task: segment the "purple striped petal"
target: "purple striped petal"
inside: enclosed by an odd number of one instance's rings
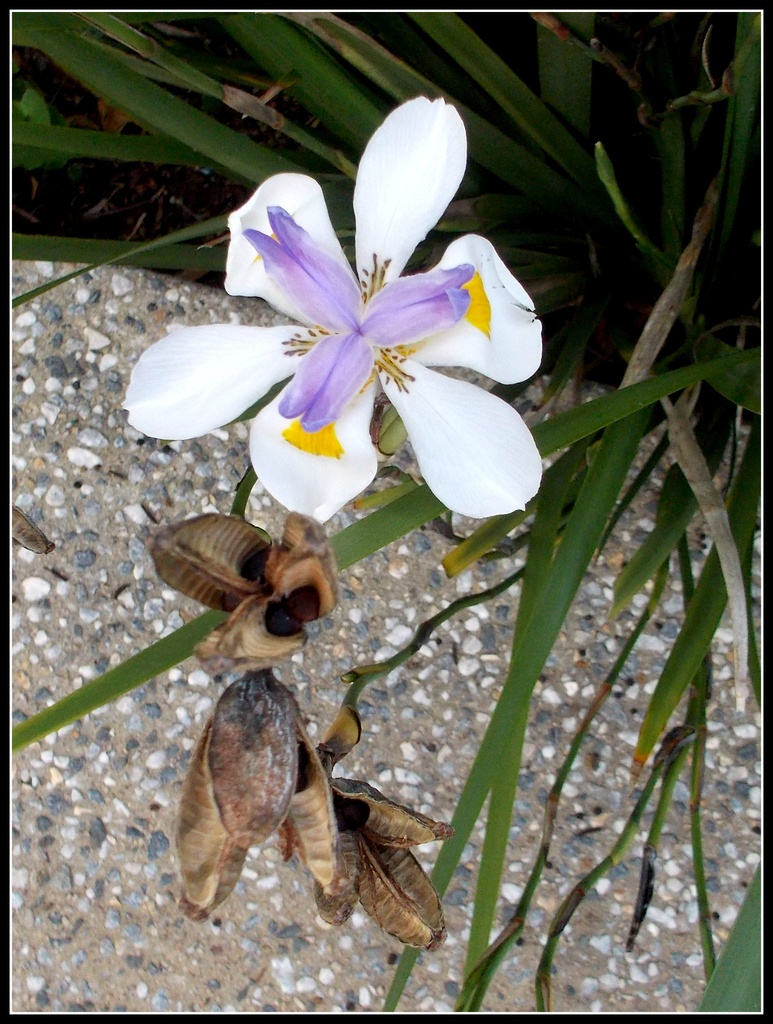
[[[359,288],[351,271],[341,263],[333,258],[281,207],[270,207],[267,212],[275,238],[253,229],[247,229],[242,233],[263,259],[270,278],[289,296],[310,321],[334,332],[349,332],[357,328],[361,302]]]
[[[463,317],[469,308],[470,294],[461,287],[471,279],[475,273],[473,265],[464,264],[449,270],[434,270],[427,273],[399,279],[390,283],[374,296],[367,306],[361,332],[374,344],[383,347],[410,343],[432,336],[453,326]]]
[[[295,375],[284,391],[278,409],[281,415],[288,419],[301,418],[301,425],[308,433],[313,433],[336,421],[347,404],[367,381],[374,365],[373,350],[359,333],[324,337],[301,361]]]

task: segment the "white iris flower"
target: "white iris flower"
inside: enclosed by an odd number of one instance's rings
[[[261,297],[296,323],[271,327],[219,325],[177,329],[153,345],[136,363],[126,397],[129,422],[147,435],[171,440],[198,437],[233,420],[281,381],[291,378],[279,395],[256,415],[249,434],[252,465],[265,488],[287,508],[325,521],[374,480],[378,458],[370,433],[374,402],[380,386],[406,425],[421,472],[432,491],[450,509],[478,519],[523,508],[539,487],[542,461],[527,426],[511,406],[479,387],[428,368],[435,366],[467,367],[505,384],[523,381],[536,372],[541,358],[541,330],[528,295],[485,239],[471,234],[453,241],[433,271],[399,277],[414,250],[441,217],[463,178],[466,162],[466,132],[457,110],[441,101],[419,97],[391,112],[368,143],[359,167],[354,196],[356,224],[356,277],[336,237],[318,182],[302,174],[280,174],[267,179],[244,206],[231,215],[225,287],[230,294]]]

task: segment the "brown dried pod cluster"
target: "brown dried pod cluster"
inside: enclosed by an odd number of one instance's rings
[[[431,950],[442,944],[446,935],[442,905],[436,889],[409,847],[453,836],[453,828],[388,799],[375,788],[360,780],[333,778],[331,782],[334,807],[339,834],[341,867],[346,879],[339,894],[327,892],[315,884],[315,898],[320,916],[330,924],[341,924],[350,916],[358,900],[384,931],[406,944]]]
[[[194,751],[183,791],[177,835],[184,890],[179,907],[193,920],[204,920],[230,893],[239,879],[247,850],[278,829],[284,860],[297,853],[314,878],[315,899],[320,916],[331,924],[343,925],[359,902],[387,933],[407,944],[432,950],[445,940],[445,927],[439,895],[409,847],[453,835],[453,828],[390,800],[364,781],[331,777],[332,768],[359,740],[362,728],[356,710],[345,706],[316,750],[305,731],[295,699],[268,669],[249,673],[225,689]]]
[[[303,859],[323,892],[336,896],[348,885],[339,863],[339,841],[328,776],[302,723],[295,699],[268,669],[249,673],[226,688],[194,751],[183,789],[177,832],[177,848],[181,865],[184,891],[179,904],[186,915],[195,920],[204,920],[229,895],[239,878],[248,849],[281,828]]]
[[[196,648],[196,655],[215,671],[233,668],[256,670],[268,668],[289,658],[305,644],[304,625],[331,612],[337,601],[337,564],[324,529],[317,521],[297,513],[289,513],[280,544],[272,544],[265,533],[238,517],[211,513],[165,527],[152,536],[149,546],[159,576],[173,588],[209,607],[230,613],[226,622],[211,632]]]
[[[184,893],[179,903],[185,914],[195,920],[203,920],[229,895],[241,874],[243,862],[249,847],[264,840],[279,827],[286,815],[296,787],[298,763],[296,732],[297,711],[293,696],[267,671],[250,673],[228,686],[222,695],[195,748],[183,789],[177,832],[177,848],[182,870]]]
[[[361,732],[359,717],[354,709],[344,706],[318,748],[332,796],[332,804],[338,836],[338,875],[326,885],[313,868],[315,899],[320,916],[330,924],[341,925],[349,918],[358,902],[383,930],[406,944],[431,950],[442,944],[446,935],[442,906],[437,891],[409,847],[453,836],[453,828],[391,800],[364,781],[332,777],[332,767],[358,743]],[[285,860],[297,849],[305,863],[310,866],[303,845],[301,828],[296,820],[288,830],[293,812],[281,828]]]

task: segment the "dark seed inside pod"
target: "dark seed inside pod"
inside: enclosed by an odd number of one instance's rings
[[[304,791],[309,784],[309,768],[310,760],[306,748],[303,744],[299,744],[298,749],[298,768],[296,789],[296,793],[300,793]]]
[[[252,581],[263,580],[264,576],[266,561],[269,548],[264,548],[250,556],[245,560],[240,569],[240,574],[244,579]]]
[[[302,624],[286,606],[286,598],[276,602],[272,602],[267,605],[265,616],[265,626],[269,634],[276,636],[291,636],[301,632]]]
[[[293,591],[285,600],[286,605],[291,614],[300,622],[305,623],[313,621],[319,617],[320,607],[319,594],[314,586],[304,586]]]
[[[370,809],[366,801],[344,798],[340,798],[336,795],[334,802],[338,826],[341,831],[356,831],[365,826],[370,814]]]

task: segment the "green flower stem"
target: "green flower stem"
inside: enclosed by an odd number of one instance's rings
[[[668,574],[666,567],[659,572],[649,601],[607,676],[600,686],[574,737],[549,794],[546,804],[541,843],[533,867],[511,919],[486,952],[468,974],[455,1008],[458,1012],[475,1012],[479,1010],[488,987],[505,956],[522,934],[530,905],[548,858],[555,820],[563,787],[571,771],[580,748],[596,716],[607,699],[631,652],[658,605]]]
[[[696,688],[698,690],[696,732],[692,750],[690,794],[690,819],[694,877],[695,881],[698,910],[698,924],[704,963],[704,971],[707,983],[713,973],[716,963],[716,956],[711,925],[711,911],[708,898],[703,851],[701,817],[701,807],[707,734],[706,713],[707,692],[709,687],[709,662],[707,658],[706,668],[697,675]]]
[[[373,493],[364,497],[359,497],[353,502],[353,506],[359,510],[364,510],[382,507],[392,502],[415,489],[419,485],[413,480],[409,478],[384,490]]]
[[[245,517],[246,508],[249,496],[257,481],[257,477],[254,469],[250,466],[237,486],[231,509],[231,514],[243,518]]]
[[[704,960],[704,971],[707,981],[712,975],[716,962],[716,957],[711,926],[711,914],[706,883],[701,824],[701,805],[707,733],[706,706],[710,697],[712,676],[711,659],[707,655],[701,669],[696,673],[691,700],[695,701],[694,725],[696,730],[691,767],[690,802],[690,819],[694,874],[699,915],[698,926]],[[685,607],[689,605],[695,590],[695,586],[687,539],[684,533],[678,545],[678,557]]]
[[[519,580],[523,572],[522,567],[507,577],[498,584],[484,591],[458,599],[436,614],[420,624],[410,642],[393,656],[385,661],[356,667],[341,676],[343,682],[351,684],[342,703],[356,709],[360,694],[369,683],[385,676],[404,663],[421,649],[437,627],[461,611],[487,601],[505,592]]]
[[[619,838],[608,855],[579,881],[562,902],[552,920],[549,933],[538,968],[535,981],[536,1006],[539,1012],[552,1011],[551,968],[556,949],[562,933],[576,909],[588,893],[609,870],[621,862],[637,830],[658,781],[682,748],[695,735],[691,728],[682,726],[673,730],[667,735],[655,760],[649,777]]]
[[[648,836],[643,849],[640,882],[630,928],[626,943],[626,952],[632,952],[639,931],[645,917],[652,898],[655,878],[655,866],[658,854],[658,847],[666,817],[672,801],[674,788],[687,756],[688,750],[685,746],[670,763],[663,779],[658,800]]]

